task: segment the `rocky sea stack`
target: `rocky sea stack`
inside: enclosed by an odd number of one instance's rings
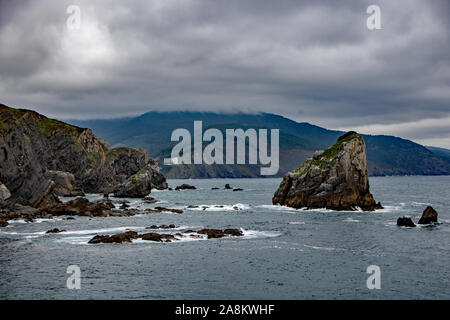
[[[0,209],[5,206],[5,201],[10,203],[23,205],[41,209],[54,205],[59,202],[57,196],[65,195],[76,196],[86,193],[106,193],[117,192],[122,196],[143,197],[149,194],[152,188],[163,189],[168,187],[164,176],[160,172],[156,161],[149,157],[145,150],[129,148],[110,148],[104,140],[97,138],[90,129],[73,126],[63,122],[49,118],[30,110],[11,108],[0,104]]]
[[[325,151],[316,151],[311,159],[306,160],[298,169],[285,175],[272,200],[273,204],[279,204],[297,208],[325,208],[335,210],[356,210],[360,208],[365,211],[371,211],[382,208],[380,203],[376,203],[370,191],[366,158],[366,148],[364,139],[355,132],[351,131],[341,136],[335,144]]]

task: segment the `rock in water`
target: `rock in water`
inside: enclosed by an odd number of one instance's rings
[[[423,212],[418,224],[428,224],[436,222],[438,222],[437,217],[438,217],[438,213],[430,206],[428,206]]]
[[[397,226],[412,227],[416,227],[416,226],[410,217],[399,217],[397,221]]]
[[[356,210],[358,207],[365,211],[372,211],[383,207],[379,203],[377,204],[369,190],[369,183],[366,156],[366,148],[364,139],[355,132],[351,131],[341,136],[336,143],[327,150],[315,152],[313,158],[307,160],[296,170],[285,175],[272,200],[273,204],[279,204],[297,208],[325,208],[335,210]]]
[[[46,232],[47,234],[52,233],[59,233],[67,231],[65,230],[61,230],[57,228],[56,228],[49,230]]]

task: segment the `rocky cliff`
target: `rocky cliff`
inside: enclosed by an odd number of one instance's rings
[[[150,188],[167,188],[167,183],[153,159],[149,158],[145,151],[128,148],[110,149],[106,142],[96,137],[90,129],[81,128],[48,118],[33,111],[28,110],[11,108],[0,104],[0,180],[11,193],[10,201],[37,207],[54,202],[56,193],[68,195],[73,191],[77,193],[84,192],[100,193],[113,192],[129,181],[134,181],[133,176],[139,172],[146,172],[146,190],[141,190],[139,196],[144,196],[150,192]]]
[[[325,151],[316,151],[311,159],[306,160],[298,169],[285,175],[272,200],[273,204],[279,204],[297,208],[326,208],[336,210],[355,210],[359,208],[366,211],[372,211],[382,206],[377,204],[369,190],[369,184],[366,157],[366,146],[363,138],[354,132],[348,132],[339,138],[335,144]]]

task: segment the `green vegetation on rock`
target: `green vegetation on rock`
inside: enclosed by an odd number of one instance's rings
[[[355,132],[349,132],[340,137],[337,142],[327,149],[316,159],[311,159],[307,160],[298,168],[294,170],[294,173],[297,173],[301,175],[305,174],[312,166],[318,167],[321,172],[328,167],[332,167],[336,165],[337,161],[337,157],[342,148],[345,143],[349,142],[354,139],[360,139],[363,143],[363,138]]]

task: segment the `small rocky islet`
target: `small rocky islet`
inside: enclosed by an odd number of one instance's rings
[[[438,222],[438,214],[436,210],[432,207],[428,206],[423,212],[418,222],[419,225],[430,225],[437,224]],[[397,221],[397,226],[402,227],[416,227],[416,223],[415,225],[411,217],[410,217],[402,216],[404,217],[399,217]]]
[[[272,200],[273,204],[278,204],[296,208],[306,208],[310,209],[321,208],[336,210],[355,210],[372,211],[383,208],[380,203],[375,201],[369,189],[369,176],[367,166],[365,140],[355,132],[351,131],[338,138],[337,142],[326,150],[316,151],[311,159],[306,160],[298,169],[285,175]]]
[[[139,234],[135,231],[127,231],[122,233],[111,235],[96,235],[88,242],[89,244],[110,243],[131,243],[133,240],[140,239],[147,241],[162,242],[169,242],[178,241],[184,238],[203,238],[204,235],[208,239],[212,239],[228,237],[240,237],[244,235],[242,231],[237,229],[202,229],[197,231],[191,230],[187,230],[182,233],[170,234],[163,234],[154,232]],[[172,229],[169,227],[164,227],[161,229]],[[157,227],[158,230],[161,227]],[[153,229],[152,225],[151,229]]]

